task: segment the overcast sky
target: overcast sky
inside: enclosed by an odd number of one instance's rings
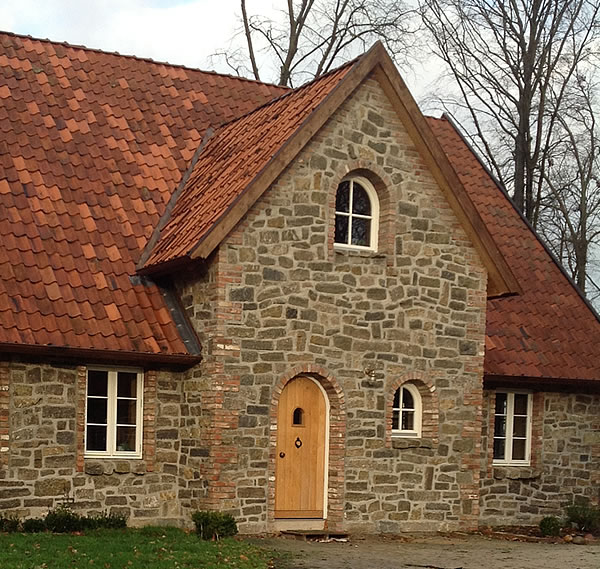
[[[127,54],[208,70],[213,69],[220,72],[231,73],[221,62],[210,60],[210,55],[220,49],[227,49],[234,34],[239,27],[240,0],[0,0],[0,29],[26,35]],[[251,12],[273,17],[284,0],[249,0],[248,5]],[[404,79],[417,97],[426,89],[423,69],[410,73],[404,72]]]

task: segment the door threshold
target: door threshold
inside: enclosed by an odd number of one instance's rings
[[[295,518],[293,519],[275,519],[274,524],[274,529],[280,532],[301,531],[324,531],[326,519],[311,519]]]

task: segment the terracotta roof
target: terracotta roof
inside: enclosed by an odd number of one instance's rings
[[[522,295],[488,301],[485,371],[488,376],[506,376],[584,380],[592,379],[600,380],[600,359],[597,354],[600,343],[600,321],[507,197],[490,176],[477,158],[449,121],[444,119],[428,119],[432,128],[493,237],[510,265],[523,290]]]
[[[219,128],[206,143],[161,232],[158,240],[145,264],[145,268],[179,259],[189,258],[198,244],[215,225],[219,219],[231,209],[249,185],[289,140],[291,136],[315,110],[356,63],[356,60],[298,89],[291,91],[245,116]]]
[[[189,353],[172,316],[164,291],[135,277],[135,266],[172,193],[199,144],[205,130],[246,113],[286,91],[282,88],[220,75],[6,33],[0,33],[0,275],[0,343],[6,348],[60,346],[78,349],[151,355]]]

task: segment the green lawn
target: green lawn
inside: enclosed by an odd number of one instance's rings
[[[228,539],[217,542],[202,541],[193,533],[189,534],[174,528],[153,528],[118,530],[96,530],[82,535],[60,534],[0,534],[0,569],[80,569],[93,567],[101,569],[223,569],[227,568],[246,569],[267,569],[271,555],[267,552],[245,542]]]

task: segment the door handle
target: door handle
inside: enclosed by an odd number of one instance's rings
[[[279,455],[280,458],[284,458],[285,456],[285,452],[280,452]]]

